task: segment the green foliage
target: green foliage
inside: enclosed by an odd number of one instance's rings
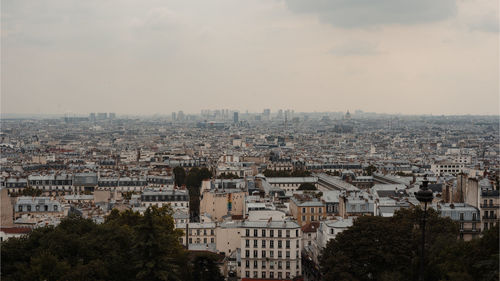
[[[372,176],[375,171],[376,173],[377,169],[374,165],[369,165],[368,167],[364,168],[364,172],[363,174],[368,176]]]
[[[190,199],[190,212],[191,218],[195,218],[199,216],[200,198],[200,190],[203,179],[209,179],[212,177],[212,173],[206,167],[200,168],[195,167],[190,169],[187,175],[186,180],[186,185],[189,193]]]
[[[173,170],[175,181],[175,185],[180,187],[186,183],[186,173],[184,168],[179,166],[178,166],[173,169]]]
[[[232,173],[223,173],[219,175],[218,178],[223,179],[237,179],[241,178],[237,175]]]
[[[193,271],[193,280],[206,281],[223,281],[224,279],[223,275],[220,272],[217,265],[217,255],[215,254],[201,252],[203,253],[199,253],[193,254],[192,261],[193,266],[196,270]]]
[[[178,241],[182,234],[182,230],[174,229],[174,222],[169,208],[149,207],[143,215],[130,211],[120,212],[113,210],[104,223],[99,225],[90,220],[72,216],[62,221],[58,227],[45,227],[36,229],[28,236],[21,238],[12,238],[2,243],[1,251],[2,265],[1,270],[2,280],[197,280],[192,278],[193,271],[186,251]]]
[[[25,196],[29,196],[34,197],[41,196],[43,192],[41,191],[43,190],[33,188],[29,186],[19,191],[21,192],[13,192],[9,195],[12,197]]]
[[[311,172],[306,170],[301,170],[285,171],[287,170],[278,171],[270,170],[266,169],[263,173],[265,177],[309,177],[311,176]]]
[[[321,271],[325,280],[416,280],[418,275],[419,248],[421,239],[421,231],[419,227],[423,211],[419,208],[400,210],[391,218],[363,216],[357,219],[352,227],[337,235],[335,239],[329,241],[320,258]],[[448,218],[443,218],[432,208],[428,213],[426,232],[426,273],[425,280],[498,280],[498,226],[485,234],[482,238],[466,242],[457,239],[458,228],[456,224]]]
[[[303,183],[299,186],[298,190],[317,190],[316,186],[314,184],[310,183]]]

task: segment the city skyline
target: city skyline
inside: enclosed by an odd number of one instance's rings
[[[297,112],[353,111],[359,109],[367,112],[445,115],[499,115],[498,5],[492,1],[389,1],[383,1],[375,5],[367,0],[352,5],[341,1],[287,1],[250,1],[239,3],[224,1],[189,3],[175,1],[107,2],[95,1],[4,1],[2,7],[2,43],[1,112],[26,114],[112,112],[135,115],[168,114],[179,109],[189,114],[197,113],[206,108],[234,108],[243,111],[260,112],[264,109],[292,108]]]

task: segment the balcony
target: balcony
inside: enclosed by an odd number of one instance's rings
[[[484,209],[496,209],[500,207],[500,204],[480,204],[480,207]]]
[[[463,228],[465,229],[460,229],[460,232],[463,233],[480,233],[480,229]]]
[[[487,216],[489,215],[483,215],[482,218],[484,220],[495,220],[497,219],[497,215],[496,214],[492,216],[491,215]]]

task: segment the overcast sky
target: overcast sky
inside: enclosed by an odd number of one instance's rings
[[[132,0],[1,0],[1,113],[70,113],[109,112],[136,114],[166,114],[179,110],[197,114],[202,109],[234,109],[254,111],[270,108],[274,111],[280,108],[298,111],[342,111],[359,109],[374,112],[413,114],[499,114],[499,50],[498,1],[490,0],[205,0],[198,1]]]

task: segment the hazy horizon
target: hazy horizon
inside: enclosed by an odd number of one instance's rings
[[[198,114],[205,109],[237,109],[241,111],[260,112],[264,109],[292,109],[298,112],[342,112],[359,110],[391,114],[414,115],[499,115],[499,47],[498,2],[483,0],[466,1],[450,0],[435,1],[427,0],[332,1],[268,0],[231,1],[226,0],[186,2],[149,0],[141,1],[87,1],[65,0],[20,1],[2,0],[1,19],[1,115],[73,114],[86,115],[91,112],[114,112],[120,115],[143,115],[168,114],[181,110],[188,114]]]

